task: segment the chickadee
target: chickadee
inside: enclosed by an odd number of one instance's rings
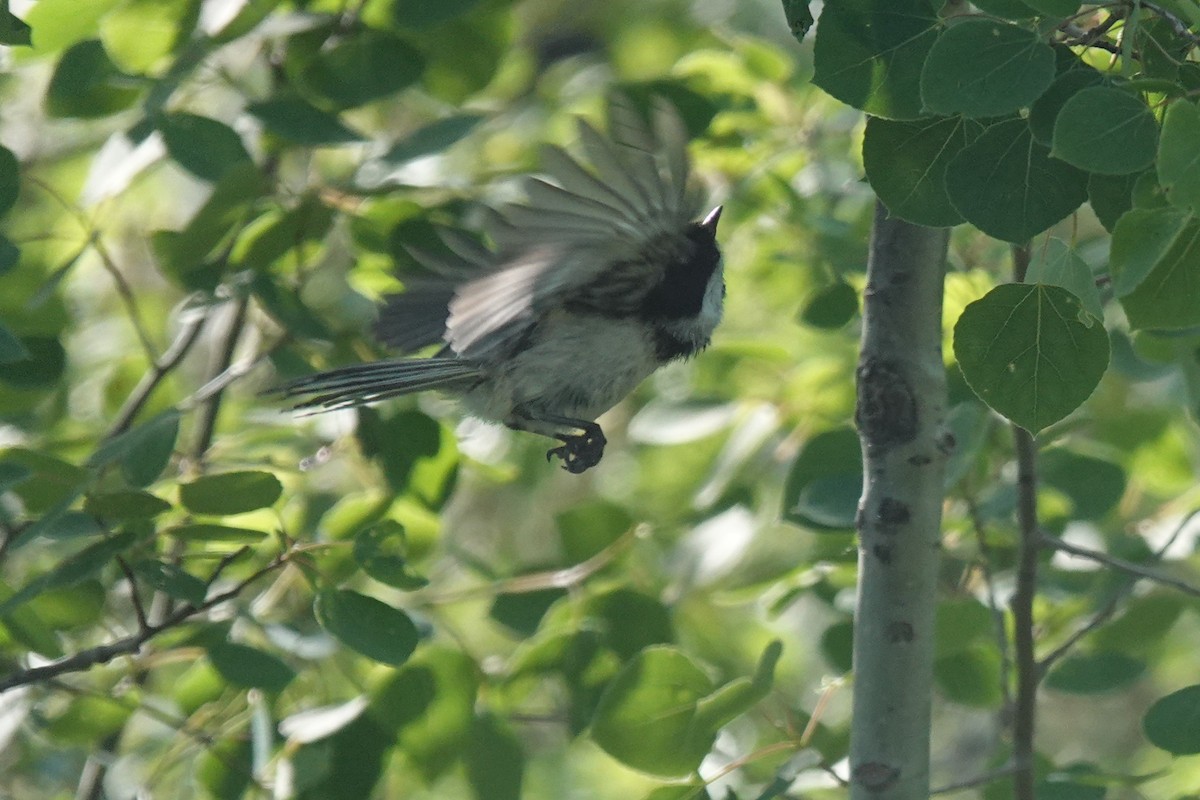
[[[561,149],[546,146],[541,159],[550,181],[531,176],[526,183],[527,202],[489,212],[485,228],[494,250],[454,231],[438,231],[451,256],[409,251],[438,277],[406,282],[406,292],[387,297],[374,331],[380,340],[407,353],[440,342],[444,346],[431,357],[401,359],[351,366],[295,380],[280,389],[289,398],[303,398],[296,408],[324,410],[351,407],[433,388],[460,395],[470,414],[562,441],[546,458],[560,457],[566,470],[578,474],[599,463],[607,440],[595,419],[617,403],[660,366],[703,350],[720,320],[725,289],[721,255],[716,239],[720,205],[698,221],[698,194],[688,186],[687,132],[675,110],[662,102],[654,103],[651,125],[624,101],[611,103],[608,139],[581,119],[578,133],[591,170]]]

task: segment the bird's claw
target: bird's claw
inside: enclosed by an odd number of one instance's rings
[[[598,427],[594,430],[589,430],[577,435],[560,435],[563,445],[549,450],[546,455],[548,462],[557,456],[563,460],[563,468],[574,474],[579,474],[599,463],[603,455],[607,439]]]

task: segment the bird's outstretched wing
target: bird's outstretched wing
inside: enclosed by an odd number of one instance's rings
[[[530,178],[525,185],[527,201],[488,214],[485,229],[497,248],[491,252],[470,241],[445,241],[454,258],[413,254],[427,266],[444,277],[436,295],[432,287],[419,287],[411,304],[398,294],[382,312],[378,330],[385,341],[402,346],[430,342],[436,323],[428,314],[412,313],[421,294],[446,304],[444,338],[454,353],[467,358],[483,358],[513,346],[544,311],[557,305],[582,304],[621,313],[654,285],[671,254],[661,250],[678,246],[679,232],[699,214],[701,197],[688,184],[687,131],[674,108],[661,99],[654,102],[650,124],[624,98],[614,98],[610,105],[610,135],[606,137],[586,122],[578,124],[584,159],[579,160],[558,147],[546,147],[541,158],[546,178]]]

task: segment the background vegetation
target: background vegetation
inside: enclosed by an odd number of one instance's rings
[[[1010,640],[1024,629],[1038,649],[1038,797],[1180,797],[1199,785],[1196,666],[1200,629],[1193,602],[1199,360],[1195,202],[1194,5],[982,2],[947,21],[927,2],[843,2],[826,10],[815,44],[797,44],[804,5],[751,2],[128,0],[44,0],[0,13],[6,63],[0,137],[0,663],[0,795],[8,797],[703,797],[844,796],[860,447],[852,428],[858,309],[875,190],[904,219],[955,229],[946,284],[946,351],[955,450],[948,465],[935,670],[934,783],[972,797],[1012,796],[1008,770],[1018,660]],[[696,167],[726,210],[721,223],[729,286],[727,317],[709,351],[650,380],[606,421],[612,444],[601,466],[578,478],[544,463],[544,441],[466,421],[436,396],[314,418],[293,418],[259,393],[290,375],[382,355],[366,335],[375,300],[415,268],[401,245],[430,243],[433,223],[473,227],[475,204],[512,197],[542,142],[573,143],[573,116],[599,117],[611,89],[675,101],[693,133]],[[1061,313],[1072,373],[1056,392],[980,401],[991,360],[951,335],[970,302],[985,334],[1015,290]],[[1038,544],[1021,537],[1012,435],[993,408],[1038,434]],[[1037,559],[1031,626],[1014,628],[1009,607],[1023,553]],[[974,63],[991,83],[922,86],[922,69],[956,80]],[[1017,345],[1043,330],[1037,316],[1009,331]],[[1034,274],[1022,287],[1006,242]],[[1018,53],[1019,75],[1001,70]]]

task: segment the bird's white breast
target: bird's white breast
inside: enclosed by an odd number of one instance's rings
[[[615,405],[655,370],[658,365],[644,324],[632,319],[616,319],[587,314],[570,314],[559,311],[547,316],[538,326],[528,346],[504,362],[488,370],[487,385],[465,397],[467,407],[478,416],[503,421],[509,417],[514,408],[587,420],[592,420]]]

